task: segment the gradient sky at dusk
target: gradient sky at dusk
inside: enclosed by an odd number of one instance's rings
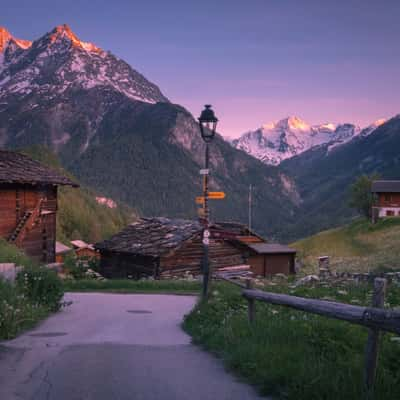
[[[212,103],[220,120],[219,131],[226,136],[236,136],[245,131],[289,115],[297,115],[310,123],[351,122],[364,126],[379,118],[388,118],[400,112],[400,1],[342,0],[333,1],[237,0],[161,0],[157,1],[113,0],[68,1],[40,0],[20,0],[3,4],[1,8],[0,23],[18,38],[34,40],[61,23],[67,23],[82,40],[92,42],[125,60],[158,86],[170,100],[187,108],[197,117],[204,103]]]

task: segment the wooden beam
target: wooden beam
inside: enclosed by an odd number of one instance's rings
[[[242,293],[246,299],[253,299],[272,304],[286,306],[296,309],[328,317],[346,321],[368,327],[382,330],[398,334],[400,334],[400,311],[391,309],[389,310],[372,307],[365,307],[346,304],[329,301],[303,298],[284,294],[280,294],[246,289]]]

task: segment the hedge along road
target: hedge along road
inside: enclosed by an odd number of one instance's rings
[[[220,361],[209,354],[190,344],[190,338],[179,328],[183,316],[193,308],[196,298],[192,296],[82,293],[67,293],[65,301],[73,301],[72,305],[47,319],[35,329],[27,332],[13,340],[0,343],[0,399],[37,400],[48,399],[67,400],[89,399],[148,400],[251,400],[260,399],[252,388],[238,381],[225,371]]]

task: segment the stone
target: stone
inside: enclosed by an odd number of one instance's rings
[[[312,283],[316,283],[320,281],[320,278],[316,275],[309,275],[300,279],[296,282],[296,286],[306,285],[307,284]]]

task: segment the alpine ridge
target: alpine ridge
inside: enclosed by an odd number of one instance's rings
[[[365,136],[369,134],[385,120],[379,120],[363,130],[358,126],[349,123],[339,124],[328,123],[319,125],[311,125],[295,116],[291,116],[279,121],[267,124],[256,130],[245,133],[239,138],[232,141],[232,145],[236,148],[243,150],[249,154],[267,164],[274,165],[278,165],[284,160],[300,154],[312,148],[319,146],[324,146],[328,151],[349,141],[359,135]]]
[[[58,155],[64,167],[75,175],[84,184],[92,188],[103,198],[112,198],[137,210],[139,215],[196,218],[197,214],[194,200],[202,191],[199,169],[203,168],[205,150],[198,124],[191,114],[181,106],[171,103],[159,88],[125,62],[94,44],[82,41],[66,24],[57,27],[36,40],[27,48],[15,46],[7,36],[0,75],[0,147],[13,148],[25,148],[38,145],[47,147]],[[277,236],[283,221],[287,221],[296,209],[297,196],[288,177],[248,155],[235,149],[217,134],[212,144],[211,159],[212,171],[211,182],[213,189],[227,191],[227,200],[213,206],[214,218],[247,222],[247,199],[249,182],[257,186],[257,201],[269,207],[258,207],[254,213],[255,229]]]

